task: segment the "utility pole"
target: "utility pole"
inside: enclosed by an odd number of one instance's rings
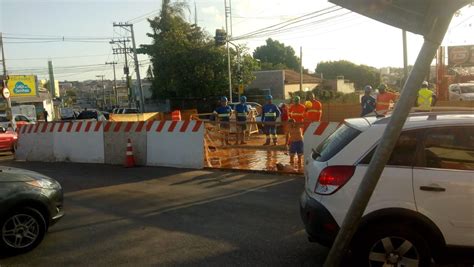
[[[194,1],[194,2],[194,7],[195,11],[194,9],[195,14],[193,15],[195,15],[194,18],[194,22],[197,27],[198,23],[198,19],[197,6],[196,1]]]
[[[228,65],[228,69],[229,89],[229,100],[231,103],[233,102],[232,97],[232,80],[231,63],[231,59],[229,43],[231,35],[229,35],[229,17],[231,17],[231,10],[229,6],[227,4],[229,0],[224,0],[225,6],[225,14],[226,34],[226,45],[227,51]]]
[[[133,24],[125,23],[114,23],[113,26],[115,27],[128,28],[128,29],[131,34],[132,43],[133,51],[133,55],[135,63],[135,68],[137,83],[140,100],[140,110],[143,114],[145,111],[145,104],[142,85],[141,81],[139,65],[137,53],[136,44],[134,35],[134,31]]]
[[[300,47],[300,92],[303,92],[303,67],[302,63],[303,55],[303,50],[301,45]]]
[[[403,85],[406,81],[408,77],[408,67],[407,50],[407,35],[406,30],[402,30],[403,48],[403,63],[404,69],[403,84],[400,86],[403,87]]]
[[[51,60],[48,61],[49,79],[49,88],[51,95],[52,98],[56,97],[55,96],[55,83],[54,72],[53,65]]]
[[[114,93],[117,107],[119,105],[119,101],[118,96],[116,84],[116,72],[115,65],[117,65],[117,62],[107,62],[104,64],[108,65],[112,65],[113,67],[113,76],[114,78],[113,85]]]
[[[101,78],[102,89],[103,95],[103,107],[101,108],[105,109],[106,105],[106,97],[105,88],[104,79],[104,75],[96,75],[97,78]]]
[[[0,41],[2,60],[3,74],[2,81],[3,81],[2,88],[3,91],[3,88],[8,88],[8,79],[6,66],[6,62],[5,58],[4,49],[3,36],[1,32],[0,33]],[[8,119],[12,119],[11,105],[11,101],[10,97],[9,97],[5,99],[7,105],[6,110],[6,114]]]
[[[124,73],[126,76],[126,83],[129,101],[128,105],[130,109],[132,106],[133,91],[131,90],[130,81],[129,71],[128,62],[128,54],[130,50],[131,49],[127,48],[126,43],[130,41],[129,39],[123,39],[121,40],[113,40],[109,43],[113,44],[118,43],[120,47],[121,44],[122,46],[123,47],[115,48],[113,49],[113,53],[116,54],[123,54],[125,60]]]

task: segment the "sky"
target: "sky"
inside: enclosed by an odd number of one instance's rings
[[[137,46],[150,43],[151,39],[145,35],[151,30],[145,18],[158,14],[161,6],[161,0],[0,0],[0,31],[4,36],[6,64],[9,74],[35,74],[41,79],[47,78],[47,65],[48,59],[52,60],[55,71],[55,79],[60,81],[93,80],[104,74],[106,79],[113,79],[112,65],[105,65],[105,62],[117,62],[117,79],[122,79],[124,56],[112,54],[112,45],[108,42],[113,38],[122,38],[130,34],[123,29],[112,26],[114,22],[133,22]],[[273,38],[293,47],[299,56],[300,47],[303,47],[303,66],[313,72],[318,62],[333,60],[348,60],[358,64],[364,64],[376,67],[403,67],[402,34],[401,30],[367,18],[343,9],[310,21],[305,26],[275,35],[235,41],[248,46],[250,53],[257,47],[265,44],[266,38]],[[232,36],[235,38],[262,28],[279,23],[316,11],[334,6],[325,0],[232,0]],[[225,15],[224,0],[198,0],[187,1],[190,11],[186,16],[190,22],[194,22],[196,5],[198,25],[213,35],[216,29],[225,27]],[[461,45],[474,44],[474,7],[464,7],[452,21],[442,45]],[[408,33],[408,63],[413,65],[423,41],[421,36]],[[149,63],[147,55],[140,55],[141,77],[145,76],[145,71]]]

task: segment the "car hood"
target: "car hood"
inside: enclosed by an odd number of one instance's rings
[[[16,168],[3,166],[0,166],[0,182],[27,182],[37,180],[41,180],[45,179],[55,183],[57,182],[53,179],[39,173],[23,169]]]

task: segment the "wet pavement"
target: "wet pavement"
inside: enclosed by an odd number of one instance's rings
[[[286,148],[284,135],[279,135],[277,145],[264,146],[266,139],[265,135],[256,133],[249,136],[246,139],[247,144],[243,145],[234,145],[235,141],[235,134],[230,134],[229,139],[230,145],[222,146],[220,138],[220,134],[211,128],[207,128],[205,146],[206,154],[205,164],[208,168],[227,169],[240,170],[261,171],[270,172],[303,174],[303,166],[299,167],[295,155],[295,164],[290,165],[290,157]]]

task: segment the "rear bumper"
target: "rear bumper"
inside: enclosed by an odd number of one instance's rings
[[[328,247],[332,245],[336,237],[339,230],[339,226],[328,210],[320,203],[312,198],[308,196],[306,192],[303,192],[300,198],[300,214],[310,241],[315,242]]]

